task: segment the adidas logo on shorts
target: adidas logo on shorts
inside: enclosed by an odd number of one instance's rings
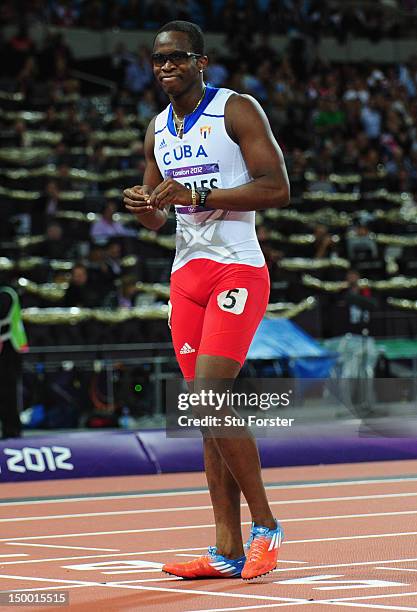
[[[194,353],[195,351],[195,349],[191,347],[188,343],[184,343],[183,347],[180,350],[180,354],[185,354]]]

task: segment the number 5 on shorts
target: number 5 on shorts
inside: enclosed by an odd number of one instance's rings
[[[244,310],[248,295],[248,292],[246,288],[234,288],[221,292],[217,297],[217,303],[220,309],[227,312],[237,315],[241,314]]]

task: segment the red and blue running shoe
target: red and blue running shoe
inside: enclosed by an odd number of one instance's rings
[[[162,571],[168,574],[188,579],[215,578],[239,578],[246,560],[245,556],[235,559],[230,559],[221,555],[217,554],[217,550],[215,546],[210,546],[206,555],[200,557],[191,561],[179,563],[167,563],[162,567]]]
[[[250,580],[268,574],[276,568],[279,548],[284,538],[284,532],[279,522],[275,519],[276,525],[276,529],[271,529],[257,525],[252,522],[251,534],[245,546],[246,560],[244,567],[241,573],[242,580]]]

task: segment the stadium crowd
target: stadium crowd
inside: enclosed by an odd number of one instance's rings
[[[114,83],[114,88],[85,93],[84,84],[72,74],[76,63],[63,35],[50,32],[41,46],[36,45],[22,22],[13,37],[3,43],[0,80],[1,200],[0,256],[9,257],[9,268],[37,284],[56,283],[67,290],[56,291],[54,305],[117,308],[150,303],[152,293],[139,292],[138,283],[164,283],[168,282],[174,219],[163,230],[165,241],[142,231],[137,240],[138,227],[133,218],[122,213],[121,192],[124,186],[141,182],[144,165],[143,139],[147,121],[167,103],[153,82],[151,49],[141,44],[133,54],[121,42],[101,63],[102,69]],[[245,62],[235,38],[229,53],[223,57],[212,49],[206,82],[252,94],[262,103],[286,158],[292,186],[292,210],[258,215],[258,232],[275,285],[270,299],[299,301],[313,292],[303,275],[312,270],[321,283],[342,282],[341,289],[349,291],[350,279],[363,276],[375,281],[389,280],[399,272],[412,276],[415,266],[417,227],[414,223],[417,192],[417,57],[404,64],[378,66],[367,62],[331,64],[310,53],[306,45],[295,44],[290,36],[286,53],[278,56],[266,32],[246,43]],[[63,9],[74,8],[73,22],[64,25],[82,25],[96,3],[72,3],[63,1],[25,3],[27,19],[42,14],[57,24]],[[23,306],[51,305],[40,291],[23,294]],[[179,4],[163,17],[189,17],[193,2]],[[238,2],[198,4],[225,12],[239,9]],[[315,2],[282,2],[297,11],[313,10]],[[31,257],[43,259],[23,273],[17,262]],[[133,14],[136,2],[114,2],[109,5]],[[14,18],[7,1],[1,9],[3,23]],[[164,2],[143,4],[145,13],[151,6],[164,7]],[[371,293],[369,287],[357,289],[368,299]],[[313,23],[312,13],[306,12],[308,23]],[[127,28],[119,16],[118,26]],[[158,304],[162,297],[153,293]]]
[[[126,30],[145,29],[156,30],[161,23],[176,19],[194,21],[207,31],[225,31],[230,35],[251,38],[256,31],[278,34],[292,34],[299,32],[310,35],[317,39],[322,35],[336,35],[342,42],[351,34],[363,36],[377,42],[382,36],[398,37],[410,30],[410,17],[416,16],[417,4],[415,0],[399,0],[384,5],[379,3],[350,6],[347,2],[336,2],[329,0],[215,0],[200,2],[193,0],[178,0],[174,3],[169,0],[109,0],[105,2],[98,0],[22,0],[18,2],[11,0],[3,0],[0,10],[0,25],[20,22],[22,18],[28,23],[50,24],[62,27],[80,27],[98,30],[105,28],[118,28]]]

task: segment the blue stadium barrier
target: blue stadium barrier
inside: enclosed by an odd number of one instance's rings
[[[0,443],[0,482],[32,481],[50,479],[96,477],[201,471],[203,467],[202,438],[179,439],[166,437],[165,429],[136,432],[103,431],[85,432],[5,440]],[[316,427],[314,436],[305,435],[290,439],[259,438],[258,442],[263,467],[274,467],[398,460],[417,458],[417,438],[405,438],[362,437],[341,433],[340,422]]]

